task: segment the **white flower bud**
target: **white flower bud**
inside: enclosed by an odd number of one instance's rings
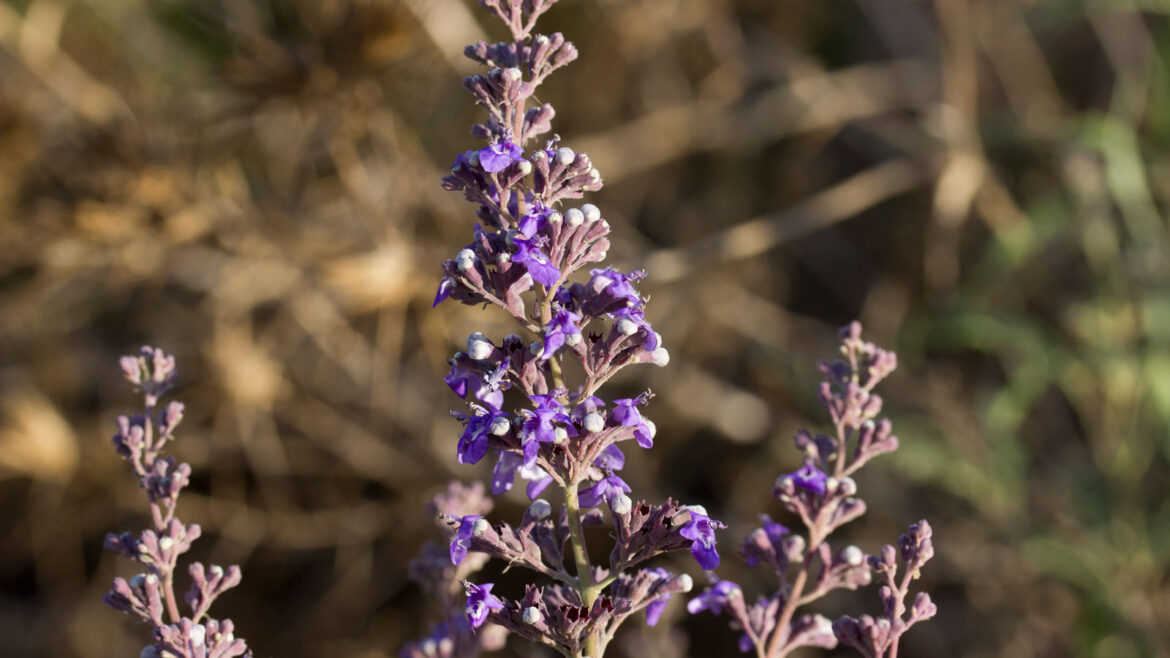
[[[858,489],[856,482],[851,478],[845,477],[840,480],[840,490],[843,496],[852,496],[856,494]]]
[[[858,566],[864,561],[864,554],[856,545],[849,545],[841,553],[842,560],[851,566]]]
[[[524,176],[530,174],[533,168],[531,163],[526,160],[522,160],[518,165],[518,169],[520,173]]]
[[[164,536],[158,540],[158,545],[161,551],[170,551],[174,544],[172,537]]]
[[[585,220],[585,215],[579,208],[571,208],[566,211],[565,215],[568,223],[570,226],[575,227],[582,225]]]
[[[492,435],[501,436],[506,435],[510,428],[510,421],[505,417],[500,416],[494,419],[489,427],[489,431]]]
[[[454,648],[454,642],[451,638],[445,637],[438,642],[438,651],[440,655],[446,656],[451,654]]]
[[[589,176],[591,180],[595,182],[601,180],[601,175],[599,171],[595,168],[591,168],[589,172]]]
[[[547,215],[547,220],[549,223],[556,224],[561,222],[563,218],[562,214],[555,210],[550,210]]]
[[[824,634],[832,633],[832,622],[823,615],[818,614],[814,616],[815,629],[817,633]]]
[[[532,159],[536,161],[541,161],[545,159],[546,155],[544,150],[538,150],[532,154]]]
[[[573,162],[575,158],[575,153],[570,148],[562,147],[556,151],[556,162],[562,166],[567,166]]]
[[[218,565],[213,565],[208,569],[213,578],[219,578],[223,576],[224,570],[222,566]]]
[[[709,516],[706,509],[701,505],[687,505],[684,509],[691,512],[699,514],[705,516]]]
[[[583,420],[583,425],[586,430],[591,433],[601,432],[604,427],[604,420],[600,414],[596,412],[591,412],[586,414]]]
[[[432,656],[436,654],[437,644],[432,638],[428,638],[423,641],[420,648],[424,654],[428,656]]]
[[[653,439],[656,435],[657,431],[656,424],[652,421],[644,417],[643,416],[643,421],[647,428],[647,432],[649,436]]]
[[[587,203],[581,206],[581,209],[584,214],[586,222],[591,223],[598,221],[601,217],[600,211],[596,205]]]
[[[616,326],[618,332],[625,336],[630,336],[637,332],[638,324],[628,318],[623,317],[618,322]]]
[[[540,612],[535,606],[525,608],[522,614],[522,620],[525,624],[532,625],[538,624],[542,621],[543,617]]]
[[[652,352],[652,362],[659,367],[664,367],[670,362],[670,356],[668,350],[662,347],[659,347]]]
[[[467,338],[467,352],[469,357],[474,360],[482,360],[487,358],[491,355],[494,348],[491,342],[480,332],[474,332]]]
[[[159,582],[158,577],[154,574],[147,574],[144,579],[145,583],[153,585]]]
[[[505,264],[510,262],[511,258],[510,253],[506,252],[502,252],[497,255],[497,262],[500,264]]]
[[[577,345],[581,342],[582,338],[580,333],[575,333],[571,334],[565,334],[565,344],[572,348]]]
[[[567,439],[568,435],[566,429],[562,427],[556,427],[554,431],[555,435],[554,444],[563,444]]]
[[[694,583],[692,577],[688,574],[683,574],[677,578],[677,582],[683,593],[689,592],[693,589]]]
[[[491,528],[490,523],[485,519],[481,518],[476,521],[473,527],[473,536],[479,536]]]
[[[188,633],[188,639],[193,646],[203,646],[206,636],[206,629],[204,625],[200,624],[194,624]]]
[[[516,81],[521,79],[522,75],[521,71],[517,68],[513,67],[509,67],[503,71],[503,76],[512,81]]]
[[[840,483],[838,479],[834,477],[830,477],[826,479],[825,485],[827,493],[834,493],[838,490]]]
[[[611,508],[614,513],[622,515],[627,514],[632,510],[632,501],[628,495],[622,493],[615,497],[611,501]]]
[[[145,580],[145,574],[139,574],[133,575],[129,581],[129,585],[134,588],[138,588],[142,586]]]
[[[544,349],[543,344],[540,342],[535,341],[529,344],[529,351],[534,355],[539,355],[543,353]]]
[[[546,35],[541,34],[536,37],[534,41],[537,46],[543,46],[545,45],[550,41]]]
[[[538,498],[531,503],[528,510],[529,515],[536,519],[540,519],[547,518],[551,513],[551,506],[549,502],[542,498]]]

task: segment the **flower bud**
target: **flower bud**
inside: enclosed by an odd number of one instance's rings
[[[652,362],[659,367],[664,367],[670,362],[670,355],[666,348],[660,347],[652,351]]]
[[[479,536],[491,529],[490,523],[485,519],[481,518],[475,521],[473,528],[473,536]]]
[[[539,355],[543,353],[544,349],[542,342],[535,342],[535,341],[529,344],[529,352],[534,355]]]
[[[611,509],[615,514],[624,515],[629,513],[632,508],[632,500],[626,494],[622,493],[615,497],[611,501]]]
[[[600,414],[596,412],[591,412],[586,414],[583,420],[584,429],[591,433],[596,433],[601,431],[604,427],[604,420]]]
[[[597,221],[601,218],[600,210],[593,204],[588,204],[588,203],[581,206],[581,210],[584,214],[585,221],[589,223],[593,223]]]
[[[839,488],[841,495],[848,497],[856,494],[858,490],[856,482],[852,478],[844,477],[839,482]]]
[[[692,577],[688,574],[683,574],[676,579],[683,593],[689,592],[693,589],[694,583]]]
[[[865,557],[862,551],[857,546],[851,545],[845,548],[840,554],[842,561],[854,567],[861,565]]]
[[[567,439],[568,435],[566,429],[562,427],[556,427],[554,431],[555,436],[554,443],[557,444],[563,444]]]
[[[560,147],[556,153],[556,163],[562,166],[568,166],[575,160],[575,154],[570,148],[564,147]]]
[[[577,208],[571,208],[566,211],[565,216],[569,226],[576,227],[581,225],[585,222],[585,217],[582,211]]]
[[[533,167],[531,163],[526,160],[521,160],[517,166],[520,173],[524,176],[529,175],[532,171]]]
[[[509,421],[506,417],[501,416],[494,419],[489,427],[489,431],[492,435],[499,436],[503,436],[509,431],[511,423]]]
[[[561,222],[563,218],[561,213],[555,210],[550,210],[547,215],[547,220],[549,223],[556,224]]]
[[[522,77],[522,72],[517,68],[513,67],[509,67],[503,71],[504,78],[513,82],[520,80]]]
[[[522,620],[525,624],[532,625],[540,623],[543,618],[540,612],[535,606],[525,608],[522,614]]]
[[[542,519],[548,517],[551,513],[551,506],[549,502],[542,498],[538,498],[529,505],[528,514],[535,519]]]
[[[643,422],[647,429],[647,433],[652,440],[655,437],[657,432],[656,424],[648,418],[643,417]]]
[[[474,332],[467,338],[467,353],[470,358],[477,361],[486,359],[492,354],[494,347],[481,332]]]
[[[616,325],[616,328],[619,333],[625,336],[631,336],[638,331],[638,324],[628,318],[622,317]]]

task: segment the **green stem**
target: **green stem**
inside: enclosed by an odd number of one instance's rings
[[[570,530],[570,540],[577,573],[577,584],[580,597],[585,608],[590,611],[600,591],[599,584],[594,582],[592,569],[588,554],[581,520],[577,489],[575,484],[569,484],[564,487],[564,492]],[[585,638],[584,655],[593,658],[601,658],[599,639],[595,632]]]

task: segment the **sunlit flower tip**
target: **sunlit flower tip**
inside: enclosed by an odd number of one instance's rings
[[[501,264],[501,265],[509,263],[512,259],[511,255],[507,252],[502,252],[497,255],[497,263]]]
[[[206,637],[206,628],[201,624],[196,624],[192,626],[187,635],[191,645],[196,647],[201,646],[204,644]]]
[[[628,495],[620,494],[611,500],[611,508],[614,513],[621,515],[628,514],[632,508],[632,501]]]
[[[581,210],[577,208],[570,208],[565,212],[565,217],[569,226],[574,227],[582,225],[585,220],[585,216]]]
[[[511,67],[504,69],[503,74],[506,78],[513,82],[521,79],[522,73],[519,68],[514,67]]]
[[[856,482],[852,478],[844,477],[839,481],[839,490],[842,495],[847,497],[849,496],[853,496],[857,493],[858,489]]]
[[[475,332],[470,335],[467,340],[467,353],[470,358],[474,360],[483,360],[489,357],[492,353],[494,347],[490,341],[480,332]]]
[[[519,163],[518,168],[519,172],[523,175],[526,176],[531,173],[533,168],[531,163],[525,160],[523,160]]]
[[[492,435],[499,436],[503,436],[509,431],[511,424],[507,417],[499,416],[494,419],[489,427],[489,431]]]
[[[662,347],[659,347],[652,352],[652,360],[655,365],[662,367],[666,366],[670,360],[670,356],[668,350]]]
[[[158,545],[160,550],[164,552],[169,551],[173,546],[174,542],[172,538],[164,536],[158,540]]]
[[[623,317],[618,322],[616,326],[618,332],[625,336],[630,336],[637,332],[638,328],[637,324],[628,318]]]
[[[583,420],[583,426],[585,430],[591,433],[596,433],[602,431],[604,428],[604,420],[601,415],[595,412],[587,413]]]
[[[458,252],[455,259],[457,268],[461,271],[465,271],[472,268],[474,265],[476,257],[473,250],[465,248]]]
[[[692,577],[688,574],[683,574],[677,578],[677,582],[681,591],[685,593],[692,591],[694,584]]]
[[[565,336],[565,344],[570,347],[574,347],[580,343],[582,339],[581,333],[570,333]]]
[[[563,217],[561,213],[555,210],[549,210],[547,216],[547,220],[549,223],[556,224],[560,223],[562,221]]]
[[[576,155],[573,150],[567,147],[561,147],[556,152],[556,163],[562,166],[567,166],[573,162]]]
[[[834,477],[828,477],[825,481],[825,490],[829,493],[834,493],[838,490],[840,483],[838,479]]]
[[[421,643],[420,647],[424,655],[429,656],[436,655],[438,648],[438,643],[432,638],[427,638]]]
[[[476,520],[473,526],[472,534],[475,536],[480,536],[491,528],[490,523],[485,519],[481,518]]]
[[[692,515],[697,514],[704,516],[707,516],[707,511],[704,506],[696,504],[687,506],[683,509],[692,513]]]
[[[863,562],[865,557],[861,549],[851,544],[841,551],[841,559],[847,564],[855,567],[861,565]]]
[[[598,221],[601,217],[601,213],[597,206],[588,203],[581,206],[581,209],[584,214],[586,222],[592,223]]]
[[[562,427],[556,427],[554,431],[555,438],[553,442],[556,444],[563,444],[567,440],[568,436],[567,431]]]
[[[542,621],[543,617],[539,610],[533,606],[525,608],[522,614],[522,620],[525,624],[532,625],[536,625]]]
[[[591,168],[588,174],[591,180],[595,182],[601,179],[601,175],[598,169],[594,168]]]
[[[449,277],[444,277],[440,282],[432,306],[433,308],[449,297],[454,287],[455,281]]]
[[[643,417],[643,422],[645,426],[646,430],[646,434],[652,439],[656,436],[657,430],[655,423],[649,419]]]
[[[549,40],[547,36],[542,34],[537,36],[534,40],[536,46],[540,47],[548,44]]]
[[[546,518],[550,515],[552,510],[551,505],[548,501],[542,498],[538,498],[532,502],[528,509],[528,514],[535,519],[542,519]]]
[[[529,344],[529,350],[532,354],[536,355],[540,355],[544,351],[544,347],[542,343],[535,341]]]
[[[438,653],[443,656],[450,655],[454,648],[454,641],[448,637],[443,637],[438,643]]]

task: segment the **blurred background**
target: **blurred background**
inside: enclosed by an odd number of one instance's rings
[[[632,454],[627,479],[649,501],[676,496],[724,520],[722,576],[764,585],[734,554],[759,511],[784,516],[768,493],[775,475],[798,467],[793,432],[827,425],[815,400],[816,360],[832,353],[836,327],[858,317],[869,339],[898,350],[901,366],[883,390],[902,449],[863,471],[858,484],[871,509],[844,537],[872,553],[924,516],[934,524],[937,556],[920,582],[939,602],[940,617],[907,635],[903,656],[1170,656],[1170,234],[1170,5],[1158,0],[563,0],[542,25],[575,40],[583,57],[541,88],[567,146],[590,153],[608,185],[594,199],[614,227],[613,265],[648,269],[649,315],[673,354],[669,368],[629,369],[609,395],[654,389],[655,450]],[[142,496],[109,444],[115,414],[133,411],[138,399],[120,379],[115,357],[147,342],[177,353],[186,418],[174,453],[196,471],[179,515],[206,528],[193,557],[244,566],[244,585],[218,603],[261,656],[389,656],[426,630],[426,599],[405,577],[405,564],[436,531],[422,506],[450,478],[484,478],[489,468],[456,465],[455,397],[441,384],[447,358],[476,328],[498,338],[512,329],[499,315],[449,303],[430,310],[441,262],[469,241],[472,208],[437,184],[457,152],[476,146],[467,130],[477,115],[461,85],[463,44],[504,33],[465,0],[1,0],[0,7],[0,631],[0,656],[138,656],[147,632],[98,602],[113,577],[134,572],[100,548],[106,531],[139,530],[147,521]],[[733,657],[736,636],[709,616],[689,618],[673,603],[679,631],[630,632],[613,655]],[[874,590],[832,594],[817,609],[826,614],[881,610]],[[527,501],[519,491],[497,500],[496,518],[514,520]],[[689,556],[663,563],[699,575]],[[500,655],[538,655],[519,643]]]

